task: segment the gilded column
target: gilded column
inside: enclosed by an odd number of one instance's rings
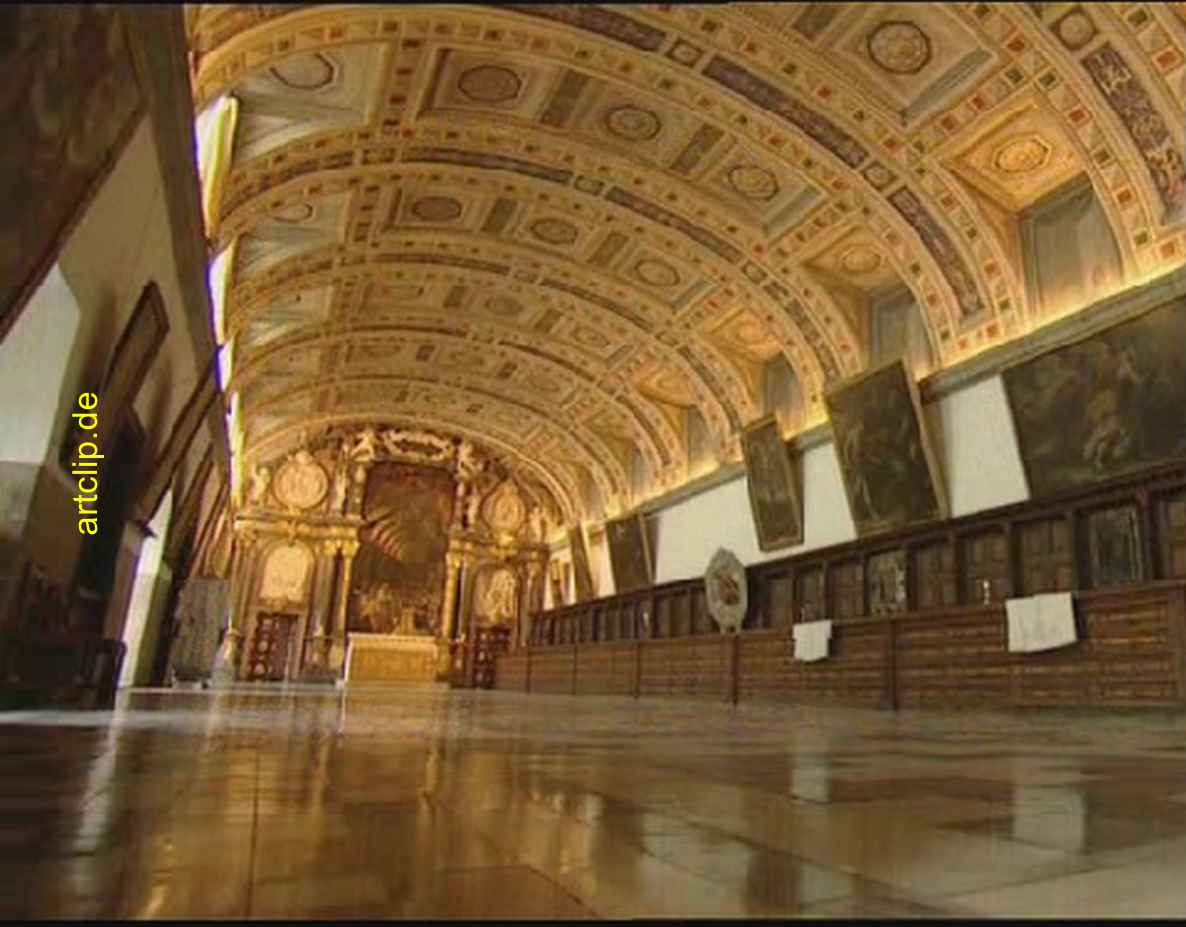
[[[451,552],[446,554],[446,576],[445,587],[440,624],[441,629],[440,636],[447,641],[452,639],[455,627],[458,579],[459,574],[463,561],[463,555]]]
[[[342,541],[340,547],[342,558],[342,569],[336,606],[336,613],[330,644],[329,669],[340,674],[344,664],[346,643],[346,631],[353,562],[359,548],[358,541]]]
[[[243,532],[237,537],[230,571],[231,583],[228,605],[229,610],[227,631],[217,654],[212,672],[212,680],[217,684],[229,684],[238,677],[245,618],[244,614],[249,604],[250,589],[258,557],[257,538],[248,532]]]
[[[540,589],[542,591],[543,563],[533,560],[528,562],[526,569],[527,578],[521,599],[521,604],[512,639],[513,646],[517,649],[526,645],[531,623],[539,609],[537,602]]]

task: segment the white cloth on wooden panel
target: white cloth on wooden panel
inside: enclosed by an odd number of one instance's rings
[[[1008,631],[1008,651],[1013,652],[1040,652],[1066,646],[1078,641],[1074,617],[1073,598],[1070,593],[1055,593],[1008,600],[1006,604]]]
[[[799,623],[793,625],[792,630],[794,642],[794,659],[803,662],[812,662],[827,658],[832,626],[832,622],[827,620]]]

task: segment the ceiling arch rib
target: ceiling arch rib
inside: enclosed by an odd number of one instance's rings
[[[721,376],[693,367],[679,348],[682,339],[667,342],[656,335],[656,322],[622,302],[595,291],[596,281],[547,273],[548,264],[532,253],[527,262],[518,262],[513,252],[480,250],[477,258],[465,247],[433,250],[427,242],[421,250],[392,252],[362,252],[333,247],[289,259],[233,285],[227,302],[226,325],[229,335],[238,335],[256,315],[264,317],[287,296],[356,279],[368,285],[385,278],[394,284],[409,282],[398,268],[421,274],[426,266],[450,280],[461,271],[465,280],[487,286],[517,285],[533,297],[555,304],[556,308],[534,315],[533,330],[545,341],[558,326],[567,326],[573,338],[583,339],[583,347],[592,351],[596,332],[606,350],[618,346],[608,358],[616,367],[641,346],[696,385],[696,403],[718,435],[727,435],[742,418],[736,406],[744,401],[745,385],[718,362]],[[577,319],[565,321],[563,311],[566,305],[577,308]]]
[[[318,98],[324,114],[273,136],[258,122],[224,190],[222,234],[251,237],[286,211],[340,197],[348,204],[330,261],[313,247],[309,272],[275,283],[259,263],[237,291],[249,318],[275,313],[284,294],[330,284],[333,309],[324,334],[356,324],[366,290],[405,279],[429,280],[443,268],[408,257],[447,255],[456,276],[462,259],[504,264],[538,277],[524,292],[541,303],[565,291],[541,286],[545,276],[567,288],[573,312],[589,317],[591,329],[637,333],[642,346],[620,356],[600,385],[625,401],[650,394],[642,366],[649,350],[686,372],[719,435],[734,436],[752,409],[752,372],[724,336],[736,313],[737,329],[762,327],[811,393],[869,363],[867,302],[875,286],[905,284],[917,297],[942,367],[1021,333],[1034,321],[1009,226],[1037,196],[1078,172],[1089,174],[1122,249],[1128,280],[1179,260],[1186,248],[1181,232],[1158,224],[1158,198],[1167,195],[1141,130],[1096,71],[1116,58],[1126,86],[1156,114],[1173,95],[1163,85],[1170,51],[1149,58],[1157,16],[993,4],[805,4],[626,7],[311,7],[270,19],[216,16],[202,33],[195,89],[199,103],[226,89],[263,86],[274,68],[303,82],[305,59],[344,76]],[[462,202],[468,196],[515,201],[519,208],[600,229],[599,248],[614,231],[696,270],[709,287],[681,303],[637,286],[612,259],[592,272],[592,247],[577,258],[585,273],[579,285],[564,277],[573,267],[536,253],[538,241],[508,241],[504,230],[456,236],[398,212],[432,192]],[[1000,155],[1026,131],[1056,155],[993,186]],[[791,174],[814,193],[790,212],[761,197]],[[373,98],[347,100],[349,88],[363,86],[350,69],[361,60],[384,62]],[[608,297],[646,320],[632,330],[589,297]],[[731,178],[754,194],[738,210],[725,192]]]
[[[659,47],[649,50],[645,66],[621,48],[622,29],[630,30],[630,16],[614,12],[612,24],[602,16],[610,12],[598,9],[587,13],[557,13],[569,28],[538,20],[529,29],[542,35],[531,41],[530,57],[588,69],[663,96],[665,104],[680,108],[691,102],[706,118],[725,120],[740,134],[770,155],[772,147],[785,148],[788,137],[811,153],[797,166],[821,168],[831,178],[827,190],[840,194],[859,188],[872,199],[906,243],[921,241],[917,274],[906,285],[919,287],[920,301],[932,321],[939,325],[944,311],[958,305],[957,291],[965,302],[978,299],[979,267],[968,267],[957,240],[944,229],[944,216],[926,208],[913,190],[889,191],[883,203],[872,183],[837,156],[829,141],[838,131],[837,124],[799,99],[788,102],[780,95],[773,106],[768,100],[746,98],[739,108],[727,57],[703,54],[713,40],[696,36],[697,64],[678,60],[688,42],[677,27],[665,23]],[[528,36],[521,29],[523,11],[539,17],[541,7],[515,12],[499,10],[467,23],[467,10],[460,8],[436,20],[405,16],[398,9],[354,20],[356,30],[338,29],[336,40],[323,28],[322,43],[327,49],[384,33],[418,47],[429,41],[445,44],[463,37],[468,45],[520,55]],[[208,89],[224,85],[234,63],[245,62],[242,49],[233,49],[233,42],[211,57]],[[870,171],[869,153],[881,147],[862,137],[862,129],[846,124],[847,138],[859,147]],[[284,44],[274,27],[275,43],[258,43],[282,57],[296,46]],[[400,93],[398,104],[403,120],[418,101]],[[316,15],[309,14],[307,36],[316,34]],[[506,19],[507,29],[497,28],[489,19]],[[950,332],[936,339],[946,349],[950,342]],[[778,146],[770,140],[772,126],[778,126]],[[716,70],[707,71],[708,60],[717,61]],[[569,29],[581,30],[578,43]],[[286,21],[291,31],[299,17]],[[441,38],[406,38],[412,34]],[[788,110],[798,118],[785,119]],[[789,252],[787,268],[794,264]]]
[[[346,347],[346,357],[339,357],[331,370],[322,369],[320,381],[327,384],[362,371],[388,373],[412,361],[421,369],[447,370],[448,351],[436,351],[436,342],[460,350],[470,349],[463,361],[470,369],[476,363],[488,366],[498,379],[513,379],[544,401],[551,399],[559,412],[579,391],[615,407],[632,422],[634,434],[655,473],[663,473],[674,466],[687,468],[678,436],[660,415],[643,415],[630,399],[643,400],[635,391],[625,397],[605,389],[596,378],[543,350],[525,348],[501,339],[496,343],[477,341],[459,327],[450,333],[439,327],[432,329],[432,339],[415,339],[425,331],[420,326],[372,326],[329,335],[318,331],[287,335],[252,353],[247,360],[237,365],[227,390],[247,389],[257,381],[276,374],[269,365],[295,353]],[[475,347],[482,352],[480,357],[472,357]]]
[[[534,210],[554,214],[562,212],[588,231],[572,240],[577,250],[583,250],[583,269],[600,265],[616,287],[638,290],[641,300],[653,300],[665,290],[673,291],[677,303],[669,306],[670,322],[680,331],[705,323],[704,301],[718,289],[733,303],[746,305],[784,346],[786,355],[810,394],[820,393],[826,381],[855,371],[864,361],[864,352],[852,331],[855,320],[836,309],[824,290],[801,282],[788,287],[754,261],[742,260],[742,251],[716,235],[707,245],[696,228],[673,214],[655,215],[634,192],[631,201],[642,213],[578,190],[562,193],[516,189],[487,181],[484,201],[463,169],[454,164],[432,166],[404,164],[399,174],[373,167],[343,168],[317,172],[270,187],[260,181],[249,184],[256,193],[229,214],[223,231],[230,236],[317,199],[311,190],[326,198],[364,186],[380,203],[349,223],[346,241],[379,249],[393,236],[426,230],[405,224],[386,225],[374,213],[392,209],[391,200],[403,196],[402,185],[393,184],[392,176],[402,181],[429,180],[434,190],[446,191],[445,181],[457,179],[455,220],[474,222],[473,233],[483,233],[496,220],[504,237],[488,237],[494,245],[514,245],[505,235],[530,227],[521,219]],[[621,189],[598,182],[609,197]],[[528,179],[519,183],[528,188],[544,183]],[[464,219],[461,204],[474,205]],[[474,167],[476,174],[490,173],[486,168]],[[435,234],[450,235],[444,227]]]
[[[592,472],[605,498],[621,498],[629,485],[629,474],[624,464],[602,437],[578,422],[558,420],[523,396],[511,395],[459,377],[432,379],[410,373],[342,378],[328,386],[319,380],[298,376],[253,402],[244,402],[242,413],[248,435],[252,438],[252,423],[264,416],[284,411],[285,407],[300,406],[311,400],[315,405],[331,396],[332,407],[318,414],[318,421],[327,413],[343,409],[396,410],[420,401],[423,405],[447,407],[462,421],[480,420],[482,416],[504,421],[511,428],[519,427],[521,439],[537,430],[548,440],[562,434],[566,450]]]

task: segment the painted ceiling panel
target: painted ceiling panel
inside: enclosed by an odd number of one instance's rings
[[[225,318],[236,339],[234,383],[243,393],[248,455],[303,429],[344,421],[419,421],[508,448],[575,499],[617,511],[691,476],[679,410],[697,409],[715,447],[736,450],[739,430],[762,414],[761,366],[783,356],[804,396],[804,426],[822,420],[820,398],[828,383],[861,371],[870,358],[869,298],[905,286],[920,307],[941,369],[1025,333],[1037,322],[1015,245],[1022,213],[1065,184],[1088,178],[1113,229],[1128,280],[1144,279],[1183,260],[1182,228],[1167,220],[1186,189],[1181,157],[1186,28],[1170,6],[970,3],[781,4],[646,6],[195,6],[187,9],[197,107],[229,92],[242,101],[238,136],[211,240],[239,244]],[[631,486],[626,467],[638,457],[653,486]]]

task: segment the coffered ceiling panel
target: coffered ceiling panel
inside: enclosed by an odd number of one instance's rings
[[[893,286],[911,290],[943,368],[1020,335],[1036,324],[1012,230],[1021,211],[1085,174],[1112,226],[1127,279],[1142,280],[1183,260],[1186,238],[1174,217],[1186,203],[1180,112],[1186,91],[1186,35],[1177,10],[1139,4],[787,3],[715,5],[309,6],[195,6],[187,10],[197,108],[228,92],[241,100],[238,134],[211,237],[219,247],[238,241],[226,311],[249,459],[328,423],[413,422],[484,443],[554,493],[565,518],[600,518],[690,477],[682,410],[697,408],[724,458],[737,457],[740,431],[763,412],[762,365],[783,356],[801,386],[808,426],[823,419],[821,396],[831,382],[862,371],[870,358],[868,298]],[[652,485],[636,493],[640,459]]]

